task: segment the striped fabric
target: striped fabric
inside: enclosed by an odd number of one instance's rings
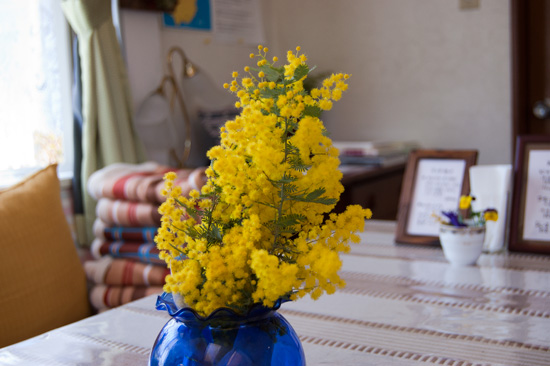
[[[155,163],[149,162],[142,164],[131,164],[119,163],[110,165],[93,173],[89,179],[88,184],[88,191],[92,197],[99,201],[102,198],[108,198],[112,200],[117,200],[137,202],[143,202],[155,204],[159,204],[166,199],[161,193],[164,186],[163,175],[168,172],[173,171],[177,174],[177,178],[174,182],[175,186],[180,186],[184,195],[188,194],[191,189],[199,189],[206,183],[206,167],[195,168],[191,169],[180,169],[159,165]]]
[[[90,292],[90,301],[93,307],[99,312],[100,312],[117,307],[152,294],[158,294],[162,293],[162,286],[120,286],[100,284],[93,286]]]
[[[104,257],[99,260],[85,262],[84,267],[88,280],[95,284],[99,284],[125,286],[161,286],[165,284],[165,278],[170,272],[165,265],[147,264],[133,260],[127,259],[119,259],[108,257]]]
[[[97,259],[107,256],[114,258],[132,259],[144,263],[165,265],[165,262],[159,258],[159,250],[153,242],[138,242],[116,241],[106,241],[96,238],[93,242],[90,249],[93,257]]]
[[[109,226],[141,227],[156,226],[160,226],[161,215],[158,211],[159,205],[148,203],[118,200],[114,200],[107,198],[100,198],[97,203],[96,210],[97,217],[102,221]]]
[[[109,241],[120,241],[143,242],[153,242],[154,238],[158,231],[158,226],[142,227],[109,226],[99,218],[94,221],[94,236],[98,239]]]
[[[120,163],[112,164],[93,173],[88,182],[88,193],[97,200],[96,217],[93,229],[95,237],[90,248],[94,260],[84,263],[91,287],[90,302],[97,311],[115,307],[150,294],[161,292],[165,277],[169,272],[164,261],[159,259],[159,251],[153,241],[160,225],[161,216],[157,209],[165,199],[161,193],[164,187],[163,177],[167,172],[174,171],[178,177],[173,184],[182,188],[182,192],[185,196],[193,189],[199,190],[206,182],[206,167],[187,169],[177,169],[151,162],[140,164],[132,164]]]

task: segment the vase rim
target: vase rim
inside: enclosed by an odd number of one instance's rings
[[[232,309],[225,307],[219,308],[215,310],[207,316],[202,316],[190,307],[179,308],[175,301],[172,293],[163,292],[162,294],[157,297],[156,309],[159,310],[167,311],[170,316],[179,320],[196,320],[202,322],[208,322],[225,318],[230,318],[236,321],[250,320],[252,318],[261,317],[265,316],[271,312],[278,310],[283,303],[291,300],[281,298],[276,301],[273,307],[267,307],[260,303],[255,304],[245,313],[240,313]]]

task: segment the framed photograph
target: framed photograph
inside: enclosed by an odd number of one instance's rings
[[[534,135],[517,136],[516,149],[514,167],[514,184],[512,205],[509,248],[511,251],[530,252],[545,254],[550,254],[550,136]]]
[[[405,172],[400,198],[397,223],[396,242],[406,244],[431,245],[439,245],[439,223],[433,215],[440,215],[442,211],[457,210],[460,196],[469,194],[469,168],[477,162],[478,150],[417,150],[410,153]]]

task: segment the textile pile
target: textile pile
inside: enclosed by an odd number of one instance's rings
[[[159,258],[159,251],[153,241],[160,224],[161,215],[157,211],[164,198],[161,193],[164,186],[163,175],[170,171],[176,172],[178,178],[174,183],[182,188],[182,192],[186,195],[193,189],[200,189],[206,182],[205,167],[185,169],[178,169],[153,163],[135,164],[116,163],[94,172],[88,182],[88,193],[97,200],[96,217],[94,225],[94,240],[90,249],[93,260],[86,261],[84,265],[88,280],[91,284],[90,293],[91,304],[98,312],[118,306],[154,293],[161,293],[165,276],[170,272],[164,261]]]

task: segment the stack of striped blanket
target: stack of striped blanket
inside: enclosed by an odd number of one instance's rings
[[[118,163],[110,165],[93,173],[88,182],[88,193],[97,200],[96,219],[94,225],[94,233],[95,237],[90,249],[93,260],[85,262],[85,267],[91,286],[90,295],[91,303],[97,311],[112,308],[153,293],[161,292],[164,278],[168,271],[164,262],[159,259],[159,252],[154,242],[154,238],[160,225],[161,216],[157,210],[165,198],[160,194],[164,186],[163,175],[171,170],[177,173],[177,179],[174,183],[182,188],[183,195],[194,189],[199,189],[206,182],[205,167],[190,169],[177,169],[153,163],[135,164]]]

